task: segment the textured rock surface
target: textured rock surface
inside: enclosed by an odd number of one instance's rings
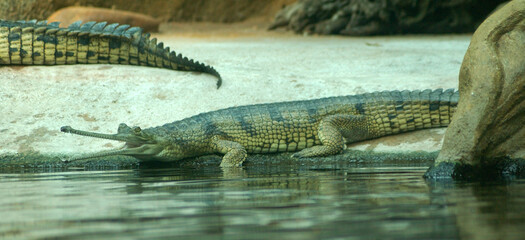
[[[251,18],[262,18],[269,21],[284,4],[289,4],[297,0],[259,0],[255,1],[229,0],[181,0],[159,1],[139,1],[117,0],[4,0],[0,2],[0,15],[4,19],[16,20],[21,19],[46,19],[56,10],[70,6],[84,6],[108,8],[130,11],[145,14],[156,18],[162,21],[199,21],[222,22],[231,22],[242,21]]]
[[[366,35],[389,34],[418,33],[446,33],[473,32],[477,26],[496,6],[505,1],[501,0],[482,0],[478,1],[466,0],[445,0],[441,1],[429,0],[414,1],[410,0],[299,0],[298,2],[287,7],[278,13],[274,22],[270,28],[285,26],[296,32],[303,32],[321,34]]]
[[[63,8],[53,13],[47,20],[50,22],[61,22],[60,27],[67,27],[72,23],[78,21],[86,22],[91,21],[101,22],[105,21],[111,23],[127,24],[131,26],[135,26],[142,27],[147,32],[158,32],[160,21],[147,15],[126,11],[105,8],[83,7],[74,7],[69,7]]]
[[[463,61],[459,78],[460,102],[456,113],[451,124],[447,130],[443,147],[436,162],[437,166],[449,162],[475,166],[486,164],[493,164],[490,162],[504,157],[517,158],[525,158],[525,64],[525,0],[515,0],[505,6],[489,17],[474,34],[471,43]]]

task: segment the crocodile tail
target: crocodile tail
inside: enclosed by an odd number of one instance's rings
[[[408,116],[412,116],[414,127],[417,129],[422,129],[448,126],[455,111],[459,98],[459,92],[452,89],[442,90],[444,89],[437,89],[433,90],[428,89],[421,91],[418,90],[414,91],[400,91],[401,101],[406,102],[404,109],[396,109]]]
[[[166,63],[168,67],[175,70],[192,71],[207,73],[216,77],[217,77],[217,89],[222,85],[222,78],[218,72],[212,67],[203,63],[198,62],[183,56],[179,52],[178,56],[174,51],[170,51],[169,47],[162,50],[164,54],[163,55],[164,63]]]
[[[432,90],[428,89],[422,91],[418,90],[414,91],[388,91],[369,93],[361,95],[362,100],[367,104],[356,104],[356,109],[363,109],[361,112],[369,116],[371,122],[370,126],[374,126],[373,132],[378,136],[382,136],[415,130],[448,126],[456,110],[459,98],[459,92],[453,89],[444,90],[440,89]]]
[[[51,65],[84,63],[121,64],[139,65],[164,68],[176,70],[201,72],[210,74],[218,78],[217,87],[221,87],[222,79],[217,71],[212,67],[187,58],[172,51],[162,43],[157,43],[157,38],[150,39],[150,33],[143,33],[142,28],[127,25],[111,24],[104,22],[87,22],[83,24],[79,21],[72,24],[67,28],[60,28],[58,22],[48,23],[44,21],[10,21],[0,20],[0,65]]]

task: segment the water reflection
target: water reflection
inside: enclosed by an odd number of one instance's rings
[[[525,220],[525,185],[523,180],[515,180],[511,181],[500,181],[480,182],[470,183],[466,182],[432,183],[433,196],[433,201],[452,206],[449,211],[456,216],[459,232],[462,237],[469,239],[523,239]]]
[[[70,239],[105,238],[182,238],[215,239],[219,237],[231,239],[321,239],[340,238],[413,239],[496,238],[517,239],[523,234],[525,188],[522,181],[491,183],[427,183],[421,177],[427,167],[383,167],[313,170],[281,167],[272,168],[254,168],[226,171],[216,168],[184,169],[152,169],[144,168],[131,170],[41,173],[0,173],[0,238],[66,238]]]

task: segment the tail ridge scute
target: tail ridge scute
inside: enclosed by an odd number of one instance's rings
[[[451,117],[453,113],[451,115],[451,109],[455,109],[455,103],[452,107],[451,98],[454,93],[454,89],[448,89],[444,91],[443,91],[440,97],[440,107],[439,105],[440,120],[441,126],[445,127],[449,125],[451,120]]]
[[[68,26],[68,29],[72,31],[80,30],[80,26],[82,25],[82,21],[76,21],[74,22]]]

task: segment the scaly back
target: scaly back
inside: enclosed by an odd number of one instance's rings
[[[129,25],[109,24],[105,22],[87,22],[83,24],[76,22],[72,24],[67,28],[60,28],[58,22],[48,23],[44,21],[12,21],[0,20],[0,65],[52,65],[86,63],[125,64],[158,67],[176,70],[201,72],[210,74],[218,78],[217,87],[221,86],[222,80],[219,74],[214,68],[183,56],[172,51],[162,43],[158,43],[156,38],[150,39],[150,33],[144,33],[140,27],[130,27]]]
[[[176,135],[193,139],[209,139],[215,135],[241,143],[250,152],[296,151],[319,143],[318,128],[320,121],[327,116],[338,115],[362,115],[366,116],[367,133],[359,132],[357,136],[353,136],[353,140],[362,140],[427,128],[443,127],[448,125],[456,109],[459,96],[458,92],[451,89],[446,90],[439,89],[419,91],[391,91],[377,92],[355,95],[323,98],[314,100],[296,101],[251,105],[228,108],[200,114],[148,130],[158,135],[165,136]]]

